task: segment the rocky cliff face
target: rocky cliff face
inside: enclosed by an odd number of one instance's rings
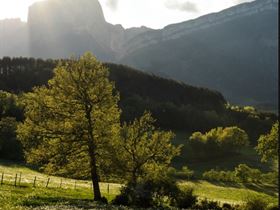
[[[120,25],[113,25],[106,22],[100,3],[96,0],[50,0],[42,2],[38,2],[32,5],[29,9],[28,23],[30,35],[30,43],[31,55],[37,57],[49,57],[54,58],[68,57],[72,54],[81,54],[85,51],[93,51],[99,59],[109,61],[115,60],[119,53],[123,51],[123,47],[127,39],[139,34],[148,30],[149,29],[137,28],[133,30],[126,30]]]
[[[0,20],[0,57],[7,56],[27,56],[29,55],[28,42],[29,39],[28,34],[28,29],[26,23],[20,21],[22,20],[19,19],[8,19],[4,20]]]
[[[109,26],[106,22],[100,5],[97,0],[47,0],[49,1],[38,2],[32,5],[29,9],[28,24],[30,35],[30,45],[31,55],[37,57],[49,57],[53,58],[60,57],[68,57],[72,54],[80,54],[88,50],[93,50],[96,52],[97,56],[103,59],[110,59],[110,50],[108,46],[109,36]]]

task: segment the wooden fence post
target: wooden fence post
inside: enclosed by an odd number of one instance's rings
[[[3,185],[4,179],[4,172],[2,172],[1,181],[1,185]]]
[[[17,179],[17,175],[16,173],[14,185],[16,188]]]
[[[50,180],[50,178],[48,178],[46,185],[46,189],[48,187]]]
[[[33,187],[36,187],[36,177],[35,175],[33,183]]]
[[[21,179],[22,173],[20,172],[19,176],[19,180],[18,184],[20,187],[21,183]]]
[[[62,188],[62,178],[60,181],[60,188]]]
[[[109,187],[109,183],[108,182],[107,189],[107,194],[109,194],[109,189],[110,191]]]

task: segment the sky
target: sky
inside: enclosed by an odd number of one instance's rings
[[[240,3],[252,1],[253,0],[100,0],[107,22],[114,24],[122,24],[124,28],[144,26],[156,29],[161,28],[169,24],[180,22],[195,18],[205,14],[222,10]],[[13,18],[19,18],[24,21],[27,21],[28,6],[37,1],[43,1],[41,0],[0,0],[0,19]]]

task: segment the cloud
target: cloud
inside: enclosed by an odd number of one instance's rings
[[[116,11],[118,7],[119,0],[106,0],[106,4],[111,10]]]
[[[165,7],[169,9],[176,10],[184,11],[189,12],[198,12],[198,9],[196,4],[189,1],[184,2],[180,2],[177,0],[166,0],[165,3]]]

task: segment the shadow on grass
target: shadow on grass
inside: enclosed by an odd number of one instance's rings
[[[0,159],[0,165],[13,168],[22,167],[27,168],[33,170],[37,172],[40,172],[38,167],[37,167],[33,165],[28,164],[23,161],[17,161],[2,159]]]
[[[230,187],[240,189],[247,189],[252,190],[257,192],[266,194],[272,196],[276,196],[276,195],[278,192],[278,186],[274,185],[270,185],[259,183],[244,183],[226,182],[208,181],[210,183],[214,185],[225,187]]]
[[[278,192],[278,186],[265,185],[258,183],[247,183],[243,185],[247,188],[255,191],[264,193],[272,196],[276,196]]]
[[[58,205],[67,205],[78,208],[87,209],[92,209],[94,203],[92,199],[79,199],[75,198],[59,197],[49,197],[33,196],[35,197],[30,197],[25,200],[24,199],[21,203],[22,206],[31,207],[49,206]]]

